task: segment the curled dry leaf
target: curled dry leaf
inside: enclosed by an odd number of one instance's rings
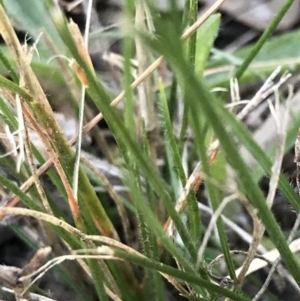
[[[240,22],[254,29],[262,31],[269,25],[271,21],[284,3],[284,1],[280,0],[268,0],[270,1],[262,0],[228,0],[221,6],[221,10],[222,10]],[[279,24],[277,28],[278,31],[283,31],[290,28],[294,25],[299,21],[300,9],[300,0],[295,0],[291,7],[285,15]],[[215,0],[202,0],[202,2],[209,6],[215,3]]]

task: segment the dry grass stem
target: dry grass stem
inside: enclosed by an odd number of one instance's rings
[[[247,275],[249,275],[265,267],[266,267],[267,263],[266,262],[256,258],[256,259],[253,260],[246,274]],[[272,263],[276,261],[280,256],[280,255],[277,249],[274,249],[261,255],[262,256],[268,261]],[[300,251],[300,238],[291,242],[289,245],[290,250],[294,253],[296,253]],[[240,268],[235,271],[237,275],[238,274],[239,274],[241,270],[241,268]]]
[[[40,295],[32,293],[30,293],[30,297],[32,301],[55,301],[57,300]],[[4,292],[5,291],[13,294],[14,293],[13,290],[3,287],[1,288]],[[5,300],[0,300],[0,301],[4,301]]]
[[[62,263],[67,260],[89,259],[106,260],[110,259],[111,260],[120,260],[120,259],[114,256],[110,255],[104,255],[98,254],[100,255],[63,255],[55,258],[49,261],[43,266],[31,274],[27,276],[21,277],[20,280],[25,280],[30,279],[36,275],[37,275],[28,285],[28,286],[24,288],[24,291],[27,290],[42,277],[44,276],[46,272],[47,272],[54,267]]]
[[[6,152],[2,155],[1,154],[0,158],[3,158],[10,155],[15,162],[16,164],[16,170],[19,171],[17,166],[21,166],[20,165],[19,161],[23,163],[24,158],[22,154],[19,157],[17,150],[23,147],[23,141],[19,142],[20,140],[20,131],[19,129],[16,131],[12,133],[9,127],[6,123],[2,117],[0,117],[0,131],[2,132],[0,135],[1,143],[2,143],[4,147]]]
[[[21,166],[22,164],[25,160],[25,154],[24,137],[25,125],[24,118],[23,114],[21,101],[19,95],[16,95],[15,101],[16,103],[16,108],[18,119],[18,129],[19,147],[19,153],[17,157],[16,166],[17,173],[18,172],[20,172]]]
[[[227,226],[233,231],[242,239],[250,245],[253,239],[252,235],[251,235],[242,228],[232,221],[225,216],[221,215],[220,217],[221,217],[225,225]],[[214,213],[214,211],[209,207],[201,203],[198,203],[199,209],[211,215],[211,217]],[[258,247],[258,252],[262,254],[266,253],[268,251],[260,244]]]
[[[36,165],[35,165],[31,146],[31,142],[29,137],[28,128],[27,128],[24,123],[24,139],[26,154],[29,166],[35,181],[35,185],[40,196],[42,204],[44,208],[47,213],[53,215],[53,213],[48,201],[45,191],[41,183],[36,171]]]
[[[73,180],[72,187],[75,198],[78,198],[78,183],[79,179],[80,159],[81,155],[82,135],[82,131],[84,119],[85,105],[86,86],[89,83],[82,82],[80,99],[79,106],[78,131],[75,160],[73,175]],[[84,54],[84,58],[91,67],[92,65],[91,59],[88,52],[88,36],[90,31],[90,27],[91,17],[93,9],[93,0],[89,0],[87,6],[87,11],[85,27],[84,42],[82,38],[81,33],[78,27],[74,22],[70,22],[68,26],[70,32],[75,42],[78,49],[82,49],[80,52]]]
[[[207,269],[209,275],[211,279],[218,283],[222,286],[232,286],[233,283],[234,285],[234,281],[227,277],[228,276],[224,277],[217,276],[213,274],[212,270],[214,266],[219,264],[220,262],[224,260],[224,254],[220,254],[208,264]],[[248,256],[248,252],[247,251],[237,250],[231,250],[230,253],[233,257],[237,257],[241,255],[244,256]],[[256,254],[254,254],[254,258],[264,262],[267,266],[267,264],[271,266],[272,262],[262,255]],[[230,300],[227,297],[226,300]]]
[[[241,269],[239,274],[237,274],[237,278],[234,284],[235,289],[241,286],[246,274],[249,267],[251,263],[255,257],[257,253],[257,249],[260,243],[261,239],[261,231],[262,227],[264,227],[261,221],[258,217],[257,212],[247,199],[246,197],[241,195],[239,199],[240,201],[244,206],[252,219],[253,223],[253,227],[252,240]],[[229,301],[228,299],[225,300]]]
[[[220,204],[218,208],[214,213],[206,230],[200,247],[198,251],[197,262],[196,266],[198,270],[201,263],[207,244],[212,234],[212,233],[217,221],[220,217],[223,210],[224,210],[228,203],[238,198],[239,198],[239,193],[234,193],[224,198]]]
[[[234,114],[238,113],[237,112],[237,105],[241,103],[239,87],[238,82],[236,78],[231,78],[230,81],[230,85],[231,103],[231,107],[230,105],[231,111]]]

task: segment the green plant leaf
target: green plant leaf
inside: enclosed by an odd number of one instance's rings
[[[205,69],[208,58],[215,39],[217,36],[220,24],[221,18],[221,14],[214,14],[201,26],[197,32],[196,48],[195,71],[196,75],[201,78]]]
[[[14,0],[3,0],[5,9],[10,18],[15,21],[17,27],[28,33],[35,41],[39,38],[41,30],[45,30],[45,31],[52,39],[59,51],[63,51],[65,48],[64,44],[58,33],[47,8],[43,0],[28,0],[24,1]],[[48,53],[47,47],[38,48],[42,51]]]
[[[272,38],[266,42],[261,50],[254,59],[252,65],[250,65],[241,79],[239,84],[244,84],[255,78],[264,78],[268,76],[280,65],[286,70],[295,71],[300,69],[300,30],[296,30]],[[229,80],[233,75],[236,65],[228,64],[228,60],[224,59],[211,59],[207,64],[207,69],[211,69],[215,68],[221,70],[211,75],[206,76],[206,80],[210,86],[227,86]],[[254,47],[254,44],[233,52],[232,55],[238,60],[243,60],[250,54]]]

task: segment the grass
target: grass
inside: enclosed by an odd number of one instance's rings
[[[268,87],[276,102],[269,107],[275,120],[278,134],[272,161],[269,153],[260,148],[242,122],[243,118],[260,103],[255,95],[239,114],[224,106],[226,95],[219,99],[211,90],[212,82],[204,77],[208,66],[219,67],[218,62],[211,62],[209,55],[220,27],[220,15],[215,13],[223,1],[218,1],[201,18],[197,20],[197,1],[190,0],[183,15],[174,9],[162,15],[152,5],[128,0],[124,11],[126,28],[123,44],[123,92],[114,99],[94,71],[88,52],[89,22],[94,10],[92,0],[88,2],[86,31],[83,39],[75,24],[68,21],[58,7],[46,0],[37,7],[41,17],[32,18],[21,2],[0,5],[0,32],[7,46],[1,48],[0,59],[4,69],[11,77],[0,76],[0,99],[1,117],[15,134],[2,138],[5,152],[10,154],[9,160],[0,159],[20,185],[0,173],[0,185],[13,194],[6,205],[0,208],[1,219],[8,214],[35,217],[41,221],[52,245],[60,238],[69,250],[70,254],[54,248],[47,263],[42,265],[49,256],[49,249],[41,249],[21,271],[15,282],[11,281],[10,268],[0,265],[4,272],[2,282],[13,290],[17,299],[26,296],[30,298],[30,286],[50,268],[72,259],[91,281],[100,300],[165,300],[166,280],[173,286],[176,293],[190,300],[219,300],[222,295],[227,300],[252,300],[241,289],[248,270],[257,254],[266,229],[274,247],[278,250],[289,274],[300,288],[299,262],[291,250],[281,229],[270,210],[277,187],[298,213],[300,199],[280,170],[285,150],[291,147],[300,124],[297,118],[290,126],[279,118],[279,89],[273,81]],[[46,95],[39,83],[38,76],[57,73],[60,67],[70,69],[53,80],[65,82],[65,86],[78,103],[78,135],[69,142],[58,124]],[[86,158],[81,148],[82,137],[88,134],[102,118],[106,123],[115,141],[117,150],[109,154],[109,160],[119,167],[121,185],[128,190],[121,196],[105,174]],[[229,244],[220,208],[228,203],[230,197],[246,208],[253,221],[254,229],[241,273],[236,273],[233,252]],[[243,52],[241,65],[236,69],[233,76],[240,79],[249,72],[251,65],[264,46],[293,1],[287,0],[257,43]],[[214,252],[201,243],[207,229],[200,217],[200,209],[196,194],[203,180],[213,214],[215,223]],[[21,11],[25,13],[13,14],[35,39],[39,38],[38,28],[48,28],[47,44],[42,38],[37,43],[38,55],[34,55],[35,48],[22,47],[6,13]],[[54,198],[49,196],[39,177],[46,173],[70,209],[73,224],[69,224]],[[260,169],[260,177],[267,174],[270,178],[270,189],[266,198],[258,183],[259,178],[254,169],[249,169],[237,146],[243,145],[254,157]],[[207,266],[216,252],[223,256],[230,279],[225,277],[213,278]],[[183,107],[178,134],[174,130],[173,110],[175,90],[182,92]],[[117,210],[112,213],[104,198],[95,193],[91,180],[101,184],[115,202]],[[173,71],[172,91],[166,86],[157,69],[165,61]],[[71,65],[47,63],[51,57],[57,55],[49,45],[56,45],[58,53],[67,57]],[[87,104],[86,94],[96,111],[93,119],[85,123]],[[190,130],[193,134],[193,152],[186,155],[188,145],[185,138]],[[234,185],[224,187],[229,180],[228,165],[235,172]],[[67,281],[76,290],[79,275],[69,275]],[[292,96],[292,90],[284,103],[284,112],[287,117]],[[157,165],[162,143],[164,168]],[[133,49],[136,49],[137,70],[132,69]],[[83,288],[79,298],[94,298]],[[131,237],[131,223],[138,234],[138,240]],[[33,130],[39,138],[40,144],[30,139]],[[115,107],[123,101],[124,109],[121,113]],[[228,87],[230,74],[223,81],[224,87]],[[15,207],[20,200],[28,209]],[[122,230],[117,227],[115,219],[121,220]],[[16,154],[16,140],[21,148]],[[274,71],[268,69],[265,74],[269,76]],[[141,266],[138,277],[136,266]],[[139,251],[133,248],[139,242]],[[131,22],[135,13],[135,25]],[[262,286],[261,295],[267,287]],[[27,160],[19,156],[23,153]],[[76,151],[71,147],[76,144]]]

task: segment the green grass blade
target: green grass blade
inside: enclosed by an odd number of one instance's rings
[[[4,175],[0,174],[0,183],[10,191],[17,196],[29,207],[35,209],[33,210],[41,211],[41,208],[26,194],[21,190],[11,181],[6,177]]]
[[[251,51],[249,55],[244,61],[240,67],[237,70],[234,75],[234,77],[238,79],[243,75],[245,71],[256,56],[267,40],[270,36],[275,30],[277,26],[280,22],[284,16],[295,0],[286,0],[268,27],[267,27],[262,35],[254,47]]]
[[[139,221],[142,239],[142,242],[144,253],[148,258],[158,260],[159,258],[159,253],[156,236],[152,233],[151,228],[143,218],[143,214],[139,211],[138,217]],[[145,285],[144,289],[146,297],[146,300],[150,301],[154,299],[155,300],[164,301],[164,296],[163,283],[160,274],[155,271],[151,270],[145,270],[145,279],[144,281]],[[147,202],[144,206],[148,207],[155,215],[156,211],[156,206],[155,197],[150,185],[146,182]],[[145,154],[149,154],[149,147],[145,125],[143,127],[143,150]],[[139,190],[141,195],[142,189],[141,183],[138,173],[136,178],[137,178],[139,182]]]
[[[29,101],[32,101],[32,97],[23,89],[18,86],[18,85],[6,78],[0,75],[0,86],[1,86],[8,89],[9,90],[14,92],[17,94],[18,94],[25,99]]]
[[[122,250],[116,249],[114,251],[116,256],[122,258],[131,262],[148,268],[157,270],[163,272],[188,283],[197,285],[197,286],[205,288],[212,293],[220,294],[218,295],[228,297],[232,300],[239,301],[250,301],[250,299],[233,292],[227,289],[221,287],[201,278],[197,275],[181,271],[170,266],[164,264],[160,262],[154,261],[147,258],[134,255],[135,254],[128,253]]]
[[[162,126],[164,130],[165,136],[165,143],[169,145],[171,150],[174,163],[177,173],[183,187],[186,183],[186,178],[184,170],[181,162],[181,158],[177,143],[176,138],[173,131],[173,126],[171,121],[169,109],[164,88],[162,81],[159,81],[160,95],[159,100],[159,105],[161,113],[161,120]]]
[[[142,194],[137,195],[137,191],[135,191],[136,197],[135,195],[137,209],[138,209],[143,217],[143,219],[149,226],[149,230],[155,235],[157,239],[159,239],[167,251],[175,257],[184,270],[194,275],[199,274],[195,270],[194,266],[190,262],[185,256],[182,252],[171,240],[164,232],[162,226],[158,223],[156,218],[152,211],[148,210],[147,206],[144,205],[146,201]],[[134,190],[134,184],[132,179],[126,179],[126,183],[130,189],[130,190]],[[208,276],[205,272],[200,275],[205,279],[208,280]],[[201,292],[207,297],[207,292],[201,288]],[[149,258],[152,262],[154,260]]]
[[[3,65],[7,70],[6,70],[11,77],[14,82],[18,84],[19,78],[13,67],[10,62],[6,57],[0,47],[0,61],[1,61]]]

